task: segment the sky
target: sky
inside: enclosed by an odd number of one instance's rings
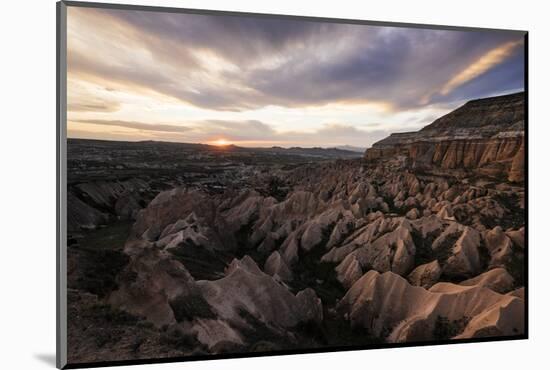
[[[68,137],[132,141],[151,140],[259,147],[281,146],[326,147],[349,145],[364,148],[394,132],[416,131],[471,99],[517,92],[524,90],[524,55],[523,34],[514,32],[443,30],[340,24],[288,19],[217,15],[179,14],[141,11],[69,7],[67,22]]]

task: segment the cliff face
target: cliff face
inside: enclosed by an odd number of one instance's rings
[[[494,177],[504,177],[513,182],[522,182],[524,177],[524,92],[509,95],[476,100],[470,102],[442,117],[417,132],[396,133],[376,143],[365,152],[365,159],[370,160],[398,155],[406,156],[413,167],[425,170],[434,170],[439,171],[452,170],[456,173],[471,172]]]

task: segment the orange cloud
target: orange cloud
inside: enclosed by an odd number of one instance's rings
[[[472,64],[451,79],[444,85],[440,91],[441,95],[446,95],[459,86],[479,76],[504,60],[510,56],[515,48],[521,44],[522,44],[522,39],[517,41],[511,41],[491,50],[482,56]]]

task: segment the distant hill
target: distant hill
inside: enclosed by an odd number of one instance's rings
[[[242,147],[231,144],[226,146],[219,146],[197,143],[181,143],[157,141],[148,140],[135,142],[103,140],[75,139],[68,139],[69,144],[87,145],[123,148],[137,150],[148,148],[177,149],[189,152],[222,152],[236,154],[242,153],[248,155],[252,154],[265,155],[282,155],[308,157],[320,159],[332,159],[357,158],[362,156],[363,151],[335,148],[329,148],[313,147],[309,148],[297,147],[285,148],[277,146],[265,148],[263,147]]]
[[[289,148],[275,147],[269,148],[239,148],[245,150],[256,151],[264,153],[268,152],[271,153],[275,153],[283,155],[296,155],[318,157],[324,157],[347,158],[360,157],[362,156],[362,152],[347,150],[336,148],[328,148],[314,147],[310,148],[294,147]]]
[[[364,153],[366,149],[366,147],[360,147],[348,145],[343,145],[339,146],[334,147],[337,149],[349,151]]]

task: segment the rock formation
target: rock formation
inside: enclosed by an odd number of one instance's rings
[[[139,179],[131,179],[123,181],[100,181],[86,182],[70,186],[67,197],[68,225],[69,232],[77,232],[82,229],[93,229],[101,225],[105,225],[110,219],[127,220],[134,220],[138,212],[149,199],[150,187],[148,183]]]
[[[138,214],[125,250],[132,260],[121,277],[120,288],[109,297],[115,307],[146,318],[158,326],[174,326],[193,336],[211,352],[220,352],[252,345],[246,334],[261,327],[279,344],[295,340],[298,328],[304,325],[323,325],[323,312],[333,308],[350,320],[350,329],[360,327],[377,337],[390,342],[432,340],[448,329],[458,338],[522,333],[522,300],[516,296],[500,295],[521,287],[522,274],[513,267],[523,258],[520,246],[522,221],[512,216],[522,208],[517,192],[504,185],[499,190],[461,181],[421,176],[390,160],[387,166],[357,166],[341,162],[310,168],[307,178],[301,175],[303,168],[284,174],[295,189],[280,201],[247,189],[211,196],[196,190],[178,188],[161,193]],[[326,294],[337,283],[342,293]],[[189,301],[196,302],[199,312],[188,306]],[[416,210],[416,217],[409,217],[412,209]]]
[[[467,338],[500,335],[513,335],[524,331],[524,304],[520,298],[499,294],[480,286],[460,286],[448,283],[438,283],[428,290],[409,285],[406,280],[391,272],[381,274],[375,271],[369,271],[352,286],[339,304],[339,309],[345,312],[353,327],[362,327],[378,336],[386,337],[390,342],[400,342],[430,340],[438,337],[442,325],[448,325],[446,332],[453,338]]]
[[[456,173],[459,170],[496,177],[503,177],[514,182],[522,182],[524,178],[524,92],[510,95],[474,100],[438,119],[418,132],[396,133],[376,143],[366,151],[365,158],[369,160],[403,154],[416,168],[428,171],[441,170],[452,170]]]

